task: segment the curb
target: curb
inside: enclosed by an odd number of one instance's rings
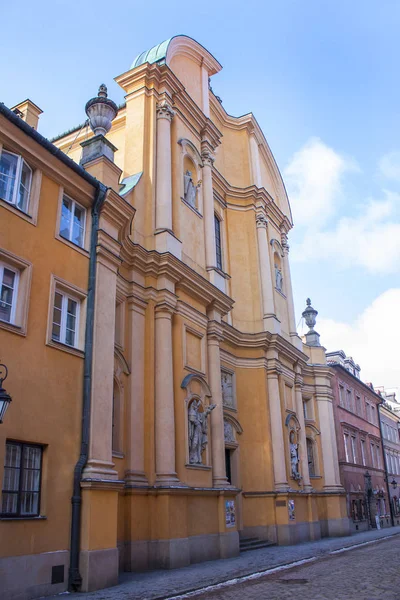
[[[327,557],[366,546],[384,541],[396,536],[400,535],[400,531],[379,538],[346,546],[342,548],[324,553],[317,556],[312,556],[287,563],[282,563],[273,567],[268,568],[264,570],[246,574],[233,578],[226,579],[214,584],[207,586],[189,588],[182,590],[177,593],[157,596],[152,596],[146,597],[142,600],[183,600],[200,594],[214,591],[248,581],[260,578],[276,572],[287,570],[313,562],[326,559]]]

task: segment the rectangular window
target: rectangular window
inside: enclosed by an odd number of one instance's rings
[[[56,289],[54,299],[52,329],[52,339],[57,342],[60,342],[73,347],[78,347],[79,316],[79,301],[57,290]]]
[[[365,467],[366,464],[365,449],[365,440],[362,439],[361,442],[361,453],[362,463]]]
[[[339,385],[339,400],[340,406],[344,407],[345,406],[344,397],[344,387],[341,385]]]
[[[214,215],[215,234],[216,250],[216,265],[218,269],[222,270],[222,256],[221,233],[221,225],[220,221],[216,215]]]
[[[19,276],[19,272],[17,270],[10,268],[6,263],[0,263],[0,320],[2,320],[10,323],[14,323],[17,300],[17,292]]]
[[[371,445],[371,456],[372,466],[376,467],[375,456],[375,446],[372,442]]]
[[[381,468],[381,457],[380,446],[375,445],[376,451],[376,466],[379,468]]]
[[[362,416],[361,397],[357,395],[356,398],[356,413],[360,416]]]
[[[2,502],[1,515],[11,517],[38,516],[40,509],[40,496],[41,480],[42,458],[42,447],[37,445],[33,445],[16,442],[6,441],[6,451],[2,495]]]
[[[78,246],[83,247],[84,245],[85,228],[86,218],[86,210],[76,202],[64,195],[62,202],[61,220],[60,227],[60,235]]]
[[[356,446],[356,438],[353,436],[351,436],[352,457],[354,463],[357,463]]]
[[[348,410],[352,412],[353,410],[352,392],[351,390],[347,389],[347,402],[346,406]]]
[[[0,198],[15,206],[24,212],[26,212],[28,208],[30,191],[32,179],[32,170],[23,159],[21,156],[2,150],[0,158]]]
[[[366,403],[366,417],[367,421],[369,421],[370,423],[371,419],[370,408],[371,408],[369,403],[367,401]]]
[[[371,423],[375,424],[376,422],[376,410],[374,405],[371,405]]]
[[[349,457],[349,435],[344,433],[344,440],[345,458],[346,462],[350,462]]]

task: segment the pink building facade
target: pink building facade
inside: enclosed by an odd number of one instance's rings
[[[382,401],[381,396],[374,391],[373,387],[360,381],[360,368],[350,357],[346,357],[343,351],[327,353],[327,359],[334,374],[332,381],[334,400],[334,414],[341,482],[346,491],[348,514],[353,532],[376,527],[385,527],[391,525],[389,504],[387,496],[384,461],[379,421],[378,406]]]

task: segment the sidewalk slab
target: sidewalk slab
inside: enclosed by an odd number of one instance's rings
[[[391,536],[400,534],[400,526],[376,530],[372,530],[355,534],[351,536],[332,538],[324,538],[317,541],[307,542],[293,546],[275,546],[249,551],[234,558],[211,561],[194,564],[180,569],[150,571],[142,573],[121,573],[120,578],[120,583],[116,586],[88,593],[80,593],[68,594],[68,600],[143,600],[154,600],[180,594],[215,584],[300,560],[327,555],[333,551],[358,545],[365,542],[376,541]],[[59,598],[61,596],[52,596],[48,600]]]

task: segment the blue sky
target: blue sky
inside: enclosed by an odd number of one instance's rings
[[[395,0],[311,1],[208,1],[193,3],[170,0],[166,2],[75,2],[60,0],[33,3],[22,0],[17,9],[9,3],[2,6],[0,48],[3,57],[0,98],[9,107],[29,97],[43,109],[39,130],[49,138],[85,120],[84,105],[103,81],[108,85],[110,98],[122,103],[123,94],[112,78],[127,70],[136,54],[173,35],[184,32],[208,48],[225,67],[211,82],[229,114],[255,113],[288,185],[296,226],[291,235],[291,264],[297,321],[309,295],[319,312],[318,327],[322,341],[331,350],[339,346],[361,363],[363,379],[372,379],[376,385],[400,386],[398,352],[400,289],[400,116],[398,64],[399,51],[400,3]]]

